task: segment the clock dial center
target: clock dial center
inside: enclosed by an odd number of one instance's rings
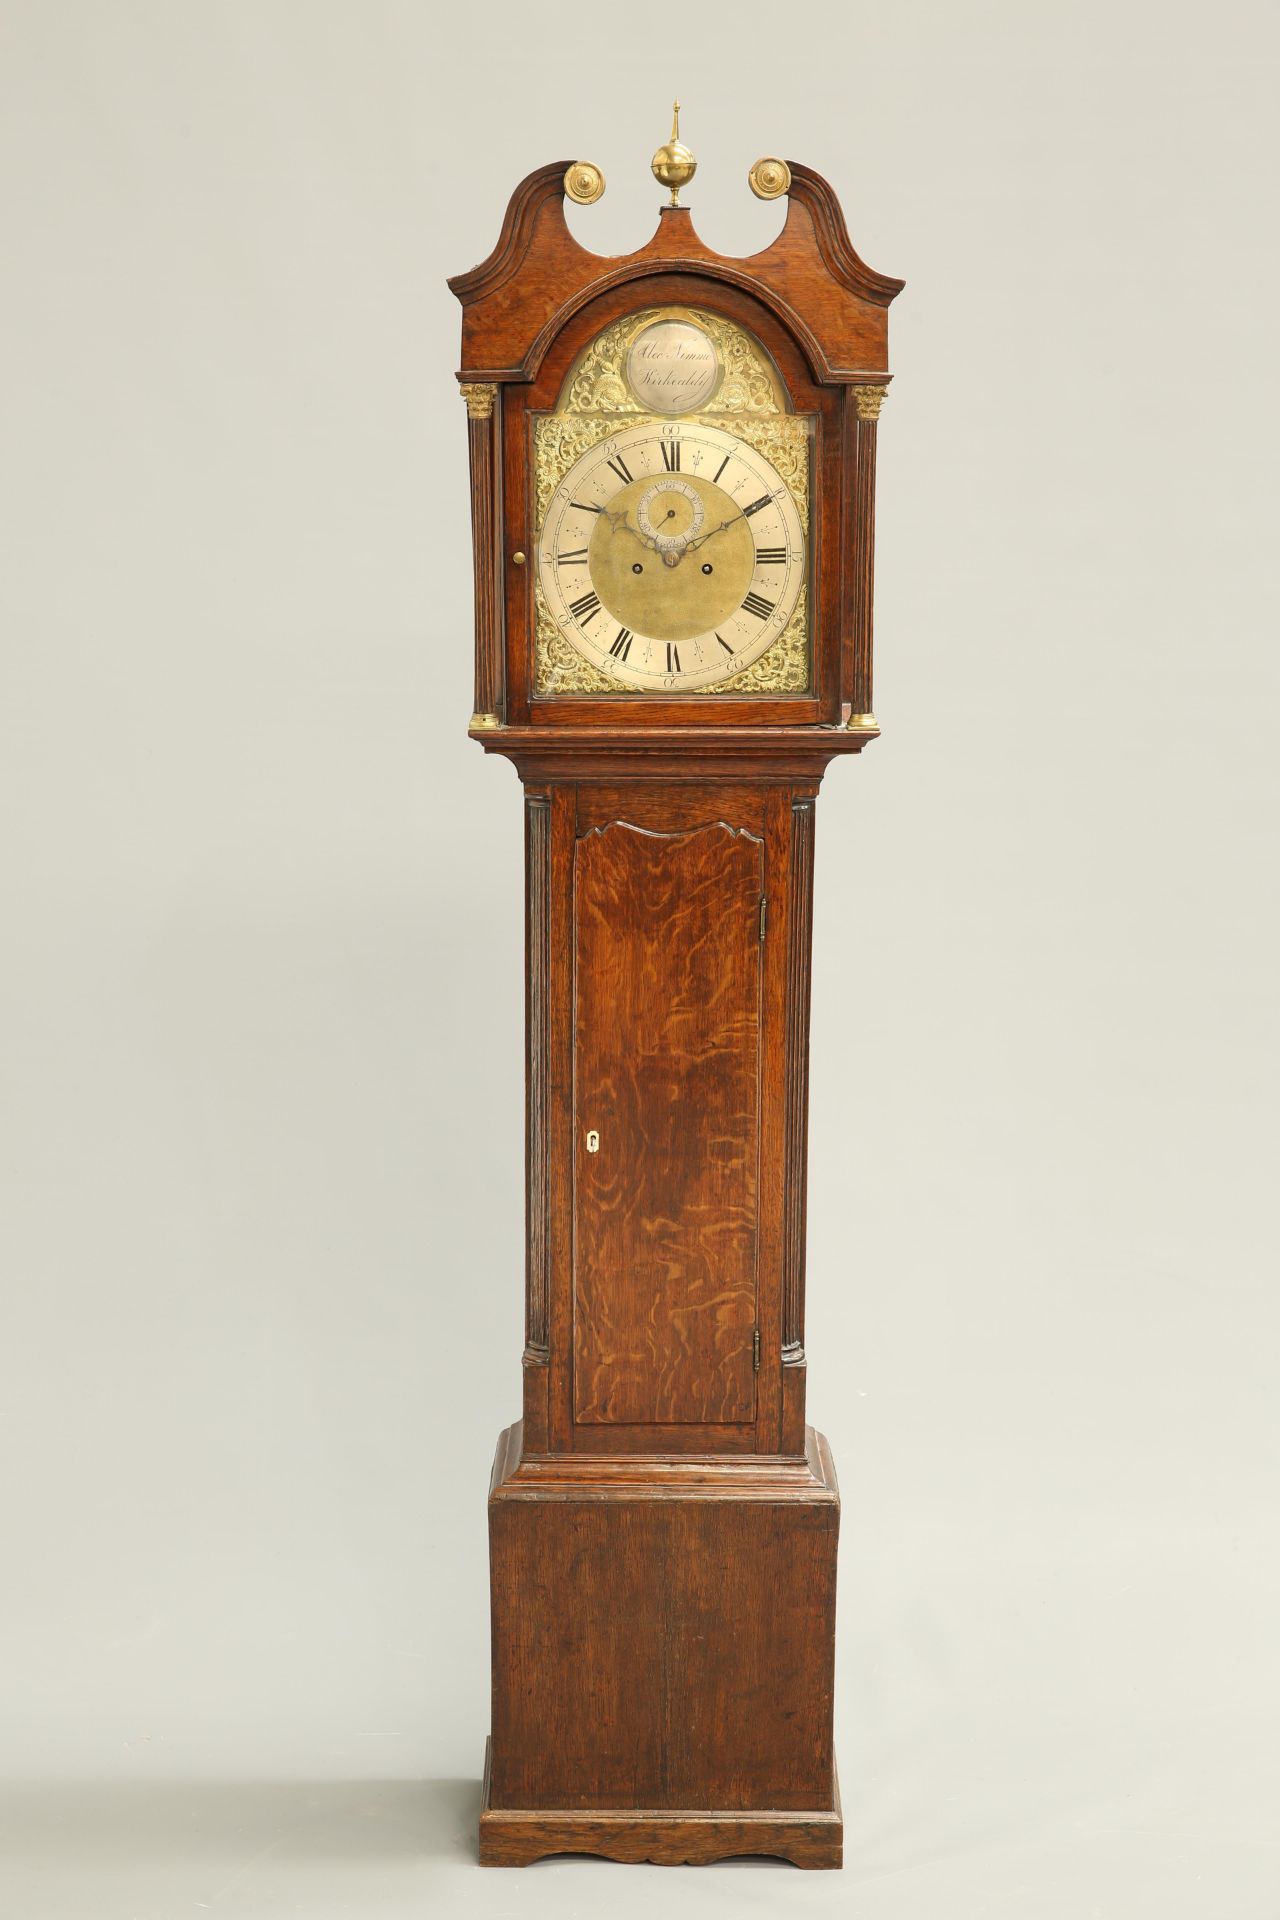
[[[729,495],[706,479],[685,477],[637,480],[617,491],[598,521],[590,541],[588,563],[592,587],[619,625],[662,642],[687,640],[721,626],[741,606],[751,586],[757,555],[749,521]]]

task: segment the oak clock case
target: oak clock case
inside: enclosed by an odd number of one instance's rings
[[[876,429],[887,386],[887,307],[901,286],[860,262],[827,182],[799,164],[766,159],[751,170],[755,193],[789,200],[783,232],[750,260],[725,259],[702,243],[677,195],[696,165],[674,128],[652,167],[673,196],[650,243],[621,259],[593,255],[568,232],[562,202],[598,199],[604,177],[586,161],[539,168],[516,188],[494,253],[451,284],[463,307],[462,390],[467,403],[476,590],[474,739],[514,765],[524,790],[526,869],[526,1254],[522,1416],[500,1436],[489,1492],[493,1699],[479,1842],[482,1865],[522,1865],[565,1850],[680,1864],[760,1852],[809,1867],[839,1866],[843,1849],[832,1723],[838,1490],[827,1442],[805,1420],[804,1294],[809,988],[815,802],[825,767],[874,739],[871,620]]]

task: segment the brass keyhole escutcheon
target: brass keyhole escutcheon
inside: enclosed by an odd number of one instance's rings
[[[587,1151],[594,1154],[599,1151],[600,1139],[599,1132],[593,1129],[587,1132],[585,1142]]]

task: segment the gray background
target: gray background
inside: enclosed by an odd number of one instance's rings
[[[1274,9],[1261,5],[945,5],[436,10],[404,0],[8,0],[0,12],[3,166],[3,1242],[0,1772],[11,1777],[3,1920],[382,1919],[414,1913],[835,1912],[876,1920],[1273,1920],[1280,1913],[1275,1164],[1276,804]],[[843,1877],[760,1866],[665,1874],[576,1862],[481,1876],[469,1853],[488,1708],[484,1489],[497,1430],[517,1413],[521,1327],[521,857],[518,783],[469,744],[471,579],[457,309],[443,282],[489,252],[515,181],[559,155],[597,160],[610,191],[572,224],[598,251],[630,251],[651,234],[659,197],[646,169],[678,87],[701,172],[688,197],[706,240],[730,254],[764,245],[780,220],[744,183],[760,153],[799,157],[833,180],[864,258],[909,280],[891,322],[896,380],[881,423],[877,707],[885,738],[829,776],[819,810],[809,1277],[810,1412],[832,1437],[844,1493],[838,1732],[849,1833]]]

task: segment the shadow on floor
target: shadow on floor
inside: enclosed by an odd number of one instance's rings
[[[97,1863],[237,1858],[262,1848],[275,1856],[337,1861],[476,1860],[480,1780],[438,1779],[419,1781],[244,1781],[0,1783],[0,1856],[14,1863],[60,1862]]]

